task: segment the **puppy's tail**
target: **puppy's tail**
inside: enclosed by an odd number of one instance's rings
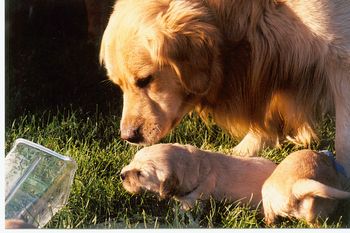
[[[317,181],[310,179],[301,179],[294,183],[294,184],[292,188],[292,192],[297,199],[302,199],[307,196],[316,196],[324,198],[333,199],[346,199],[350,198],[350,192],[343,191],[323,184]]]

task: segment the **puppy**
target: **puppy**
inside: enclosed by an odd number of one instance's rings
[[[239,200],[243,203],[249,203],[256,207],[261,200],[261,187],[266,178],[269,177],[276,166],[273,162],[263,158],[246,158],[230,156],[201,150],[189,145],[183,146],[179,144],[158,144],[148,147],[146,147],[137,152],[131,163],[122,169],[121,174],[124,188],[131,193],[137,193],[142,190],[146,190],[159,193],[162,198],[174,197],[182,203],[182,208],[186,210],[191,208],[197,199],[204,200],[209,199],[210,196],[217,200],[221,200],[225,198],[231,201]]]
[[[340,169],[336,170],[336,161],[323,153],[319,153],[311,150],[301,150],[291,154],[280,163],[270,177],[263,183],[262,191],[263,205],[266,223],[271,224],[275,223],[277,216],[288,217],[295,217],[299,219],[304,219],[310,224],[317,224],[316,218],[320,217],[324,219],[330,216],[335,210],[339,199],[343,199],[350,198],[350,193],[342,190],[342,183],[343,175],[339,174]]]

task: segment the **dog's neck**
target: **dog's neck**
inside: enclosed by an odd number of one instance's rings
[[[224,37],[234,42],[238,42],[244,39],[244,38],[249,32],[248,30],[256,27],[260,18],[264,16],[264,11],[269,10],[274,10],[280,3],[286,1],[272,0],[224,0],[220,1],[214,0],[200,0],[201,2],[212,10],[217,17],[217,24],[221,30]],[[226,7],[231,5],[231,8]]]

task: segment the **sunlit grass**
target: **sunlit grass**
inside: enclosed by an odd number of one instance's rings
[[[121,168],[127,164],[139,148],[123,142],[119,139],[119,117],[111,115],[103,115],[97,112],[89,116],[79,111],[66,110],[54,112],[47,112],[41,115],[27,115],[16,119],[6,129],[6,151],[8,151],[16,138],[24,138],[40,144],[64,155],[70,156],[77,162],[78,167],[73,184],[68,204],[57,214],[53,218],[47,226],[49,228],[200,228],[260,228],[265,227],[263,216],[259,213],[259,209],[253,209],[248,206],[243,206],[233,203],[218,202],[213,200],[203,203],[198,203],[190,212],[183,212],[177,202],[173,200],[159,200],[158,196],[150,193],[145,193],[138,195],[131,195],[123,189],[119,175]],[[195,115],[190,117],[186,117],[178,127],[167,137],[161,142],[176,142],[184,144],[191,144],[203,149],[228,153],[237,142],[233,140],[216,126],[207,126]],[[321,129],[323,137],[320,143],[311,146],[315,149],[334,149],[334,121],[327,119]],[[278,163],[291,152],[298,149],[290,144],[286,143],[277,149],[265,149],[260,155]],[[309,227],[303,221],[285,220],[276,227],[290,228],[294,227],[301,228]],[[342,221],[331,223],[325,222],[321,227],[343,227]],[[327,147],[323,148],[324,143]]]

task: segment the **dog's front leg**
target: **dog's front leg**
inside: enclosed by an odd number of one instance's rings
[[[347,176],[350,177],[350,76],[348,79],[344,79],[341,83],[341,88],[339,85],[340,93],[336,92],[335,95],[336,119],[336,135],[335,140],[336,158],[339,163],[343,165],[346,171]]]
[[[256,133],[254,133],[251,131],[249,131],[239,144],[234,147],[232,153],[234,154],[232,155],[243,156],[256,156],[263,147],[264,146],[264,142],[261,136]]]
[[[349,98],[345,99],[336,98],[336,113],[335,142],[335,146],[337,161],[345,167],[346,173],[349,178],[350,174],[350,93],[349,94]],[[350,84],[349,87],[350,89]]]

